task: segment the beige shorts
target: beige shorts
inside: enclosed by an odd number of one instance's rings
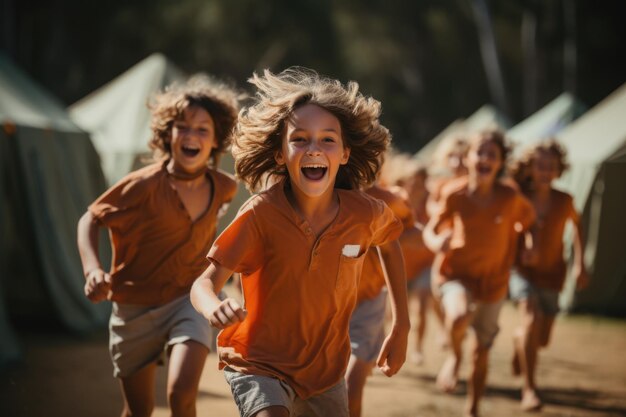
[[[289,410],[289,417],[345,417],[349,417],[347,390],[346,385],[343,379],[336,385],[321,393],[305,400],[301,399],[289,385],[276,378],[258,375],[243,374],[226,367],[224,371],[225,378],[229,384],[241,417],[249,417],[270,406],[282,406]]]
[[[490,348],[499,331],[498,319],[504,300],[504,299],[492,303],[478,302],[473,300],[471,294],[461,282],[457,281],[449,281],[440,286],[441,301],[444,311],[448,310],[457,298],[460,293],[466,297],[468,303],[468,307],[472,315],[470,325],[474,330],[477,339],[478,345],[484,348]]]
[[[192,340],[202,344],[209,350],[216,335],[205,318],[193,308],[188,294],[161,306],[149,306],[113,303],[112,313],[109,322],[109,349],[113,364],[115,377],[124,378],[133,374],[150,363],[163,363],[164,355],[173,345]]]

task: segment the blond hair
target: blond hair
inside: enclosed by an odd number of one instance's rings
[[[554,138],[547,138],[536,144],[527,148],[517,160],[512,163],[511,170],[511,175],[523,191],[529,191],[532,187],[532,178],[530,170],[536,155],[541,152],[549,153],[556,157],[559,171],[558,176],[560,177],[564,171],[568,169],[569,165],[567,161],[567,153],[564,147]]]
[[[390,133],[379,121],[381,110],[380,102],[359,92],[357,82],[350,82],[344,86],[338,81],[320,76],[314,71],[306,68],[292,67],[278,74],[265,70],[262,76],[254,75],[248,81],[257,87],[256,102],[251,106],[241,111],[232,138],[236,174],[253,191],[259,190],[262,180],[269,180],[273,177],[287,177],[288,173],[285,166],[278,165],[275,160],[275,153],[281,149],[285,122],[297,107],[307,104],[316,104],[333,114],[340,121],[343,145],[351,150],[348,162],[339,168],[336,183],[338,187],[355,188],[365,187],[374,181],[382,163],[383,155],[390,141]]]
[[[154,95],[149,102],[148,106],[152,113],[152,120],[151,124],[152,136],[149,142],[149,146],[153,151],[153,159],[158,160],[171,156],[171,133],[174,122],[181,119],[185,110],[190,107],[196,107],[204,109],[213,119],[217,144],[216,148],[212,151],[210,165],[218,166],[220,155],[227,150],[230,144],[229,138],[236,121],[239,108],[239,101],[243,96],[233,88],[225,83],[205,75],[195,75],[187,80],[184,84],[176,83],[171,84],[162,91]]]

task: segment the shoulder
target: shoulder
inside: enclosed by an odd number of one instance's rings
[[[217,188],[223,192],[224,196],[224,200],[228,201],[232,200],[237,191],[238,184],[234,176],[226,172],[219,169],[210,169],[209,172],[215,183]]]
[[[130,173],[125,176],[116,184],[111,188],[120,188],[123,193],[133,192],[134,193],[142,193],[151,189],[160,181],[165,177],[165,173],[162,167],[162,163],[158,162],[144,167]]]
[[[576,212],[574,204],[573,196],[566,192],[556,189],[552,189],[552,197],[554,202],[556,206],[561,208],[569,214],[571,212]]]

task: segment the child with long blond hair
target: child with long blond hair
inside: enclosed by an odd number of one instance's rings
[[[155,403],[154,389],[156,366],[165,351],[169,356],[167,384],[167,398],[173,416],[195,416],[198,387],[206,357],[212,344],[212,331],[207,320],[195,311],[190,303],[189,292],[195,279],[209,264],[203,257],[215,238],[217,219],[234,196],[237,186],[234,178],[216,169],[220,154],[227,149],[229,134],[237,118],[239,93],[224,83],[204,77],[194,77],[184,84],[173,85],[155,96],[151,102],[153,135],[150,144],[154,151],[157,162],[129,174],[108,190],[91,204],[78,223],[78,245],[86,280],[85,295],[94,302],[112,300],[113,306],[110,322],[110,352],[114,367],[114,376],[120,379],[124,403],[123,416],[151,416]],[[108,227],[113,253],[111,272],[104,271],[98,255],[98,229]]]
[[[562,146],[551,138],[528,149],[514,165],[512,176],[525,196],[531,201],[537,215],[537,220],[531,229],[534,243],[533,256],[517,256],[516,271],[510,278],[510,297],[517,302],[521,317],[521,325],[514,334],[514,346],[513,369],[514,374],[523,376],[521,408],[526,411],[534,411],[540,409],[542,405],[535,383],[535,373],[539,348],[547,347],[556,315],[559,311],[558,298],[566,276],[566,264],[563,258],[563,236],[567,222],[571,221],[574,225],[574,250],[573,275],[579,288],[587,286],[588,278],[584,263],[582,233],[578,215],[574,207],[571,195],[553,188],[552,184],[567,168],[566,153]]]
[[[378,246],[388,269],[388,283],[394,322],[376,361],[386,375],[391,376],[399,370],[405,359],[409,325],[402,254],[396,239],[402,231],[402,225],[383,202],[370,197],[358,190],[374,181],[390,138],[388,130],[379,123],[380,103],[359,93],[357,83],[342,84],[305,69],[293,68],[276,75],[268,71],[249,80],[257,87],[256,102],[242,112],[233,136],[236,174],[253,190],[272,184],[243,205],[235,219],[218,238],[208,254],[210,265],[194,284],[191,292],[193,305],[217,328],[223,329],[218,338],[219,359],[242,416],[287,416],[291,415],[348,416],[348,403],[344,376],[350,355],[348,324],[357,299],[357,287],[365,255],[370,247]],[[220,301],[217,294],[233,271],[241,273],[244,299],[244,306],[230,298]]]
[[[517,234],[528,229],[534,220],[534,210],[528,201],[514,189],[500,183],[497,179],[504,170],[508,149],[504,135],[498,131],[482,131],[472,136],[469,141],[469,149],[465,161],[468,171],[468,176],[448,184],[444,189],[440,209],[430,220],[424,232],[425,241],[436,254],[433,269],[433,280],[434,290],[440,298],[450,343],[450,352],[437,378],[437,385],[442,391],[451,392],[456,387],[462,355],[462,342],[469,326],[474,329],[474,339],[471,372],[468,382],[468,395],[465,412],[469,416],[478,416],[478,406],[486,385],[488,354],[498,330],[498,316],[507,293],[509,273],[513,263],[511,244]]]

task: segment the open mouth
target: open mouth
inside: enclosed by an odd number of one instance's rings
[[[200,152],[200,148],[192,145],[184,145],[181,147],[184,155],[190,157],[195,157]]]
[[[490,174],[492,170],[490,166],[483,165],[479,165],[477,168],[478,173],[482,175],[486,175]]]
[[[307,179],[312,180],[318,180],[322,179],[325,175],[327,171],[327,167],[323,165],[319,165],[308,165],[301,168],[302,173]]]

